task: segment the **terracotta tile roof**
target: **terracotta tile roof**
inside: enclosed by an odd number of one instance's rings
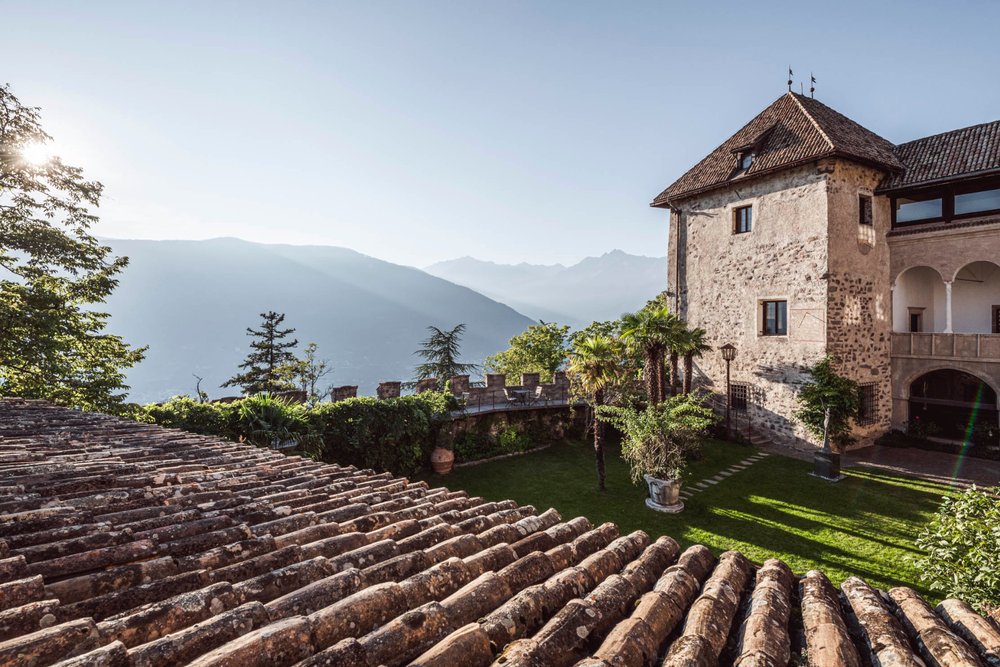
[[[881,191],[932,183],[967,175],[1000,172],[1000,120],[914,140],[896,147],[896,153],[905,166],[905,171],[891,175],[880,186]]]
[[[641,531],[622,536],[612,523],[594,527],[584,517],[565,521],[555,512],[485,500],[372,471],[314,462],[227,441],[10,398],[0,403],[0,665],[132,667],[195,665],[202,667],[299,665],[456,667],[491,664],[531,667],[677,665],[785,665],[806,653],[812,665],[909,664],[995,664],[1000,657],[1000,631],[956,599],[932,609],[908,588],[885,594],[852,577],[837,591],[819,571],[798,578],[777,559],[757,566],[735,551],[716,557],[701,545],[682,551],[669,536],[653,540]]]
[[[903,168],[891,143],[815,99],[789,92],[778,99],[655,198],[651,205],[661,207],[683,198],[722,186],[736,183],[778,170],[830,156],[839,156],[893,171]],[[738,175],[738,149],[752,147],[755,156],[750,167],[745,173]]]

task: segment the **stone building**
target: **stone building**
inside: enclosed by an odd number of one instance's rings
[[[691,325],[706,329],[713,348],[731,342],[738,350],[731,368],[732,403],[743,411],[756,433],[792,444],[805,444],[810,438],[792,416],[806,368],[830,353],[837,361],[839,371],[860,383],[861,405],[854,429],[858,444],[867,444],[887,429],[913,427],[946,439],[991,438],[997,433],[1000,384],[1000,120],[895,145],[812,98],[788,92],[773,103],[655,198],[651,206],[670,210],[668,291],[675,311]],[[725,395],[725,363],[716,351],[698,361],[695,382]]]

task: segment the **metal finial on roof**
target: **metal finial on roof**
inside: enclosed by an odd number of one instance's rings
[[[814,98],[816,80],[815,76],[811,73],[810,74],[811,83],[810,92],[810,97]]]
[[[788,80],[787,82],[788,90],[790,93],[793,82],[793,72],[791,67],[789,65],[788,72]]]

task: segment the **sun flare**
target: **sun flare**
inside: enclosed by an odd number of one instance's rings
[[[19,153],[23,160],[33,166],[40,166],[49,161],[52,157],[52,152],[50,144],[39,142],[33,142],[23,146]]]

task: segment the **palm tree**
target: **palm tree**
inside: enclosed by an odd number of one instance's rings
[[[569,358],[568,372],[575,383],[591,398],[593,410],[594,448],[599,490],[605,491],[604,430],[604,425],[597,417],[597,408],[605,404],[606,390],[617,380],[620,369],[620,349],[617,340],[607,336],[593,336],[577,341]]]
[[[622,339],[635,349],[641,350],[645,358],[644,375],[649,404],[657,404],[665,398],[663,375],[663,360],[665,351],[673,348],[681,325],[678,319],[665,307],[648,307],[622,316]]]
[[[712,349],[705,340],[706,330],[699,328],[685,329],[677,344],[678,351],[683,357],[684,367],[683,386],[682,393],[687,394],[692,390],[693,362],[694,358],[699,358],[706,352]]]

